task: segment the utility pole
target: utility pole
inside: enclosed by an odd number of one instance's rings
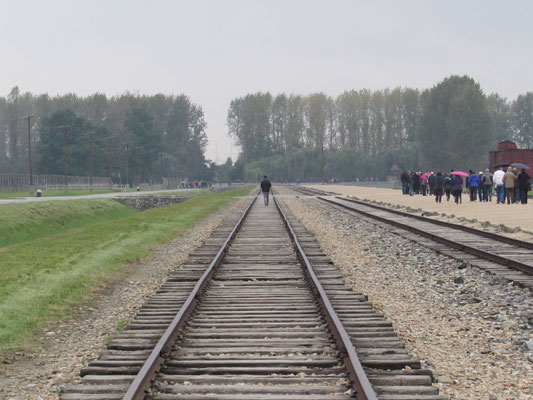
[[[70,125],[61,125],[63,126],[59,126],[53,127],[56,129],[63,130],[64,136],[64,179],[65,188],[64,190],[66,194],[68,191],[68,187],[67,162],[68,158],[67,143],[67,130],[72,128],[71,127]]]
[[[87,132],[88,137],[89,135],[90,149],[89,167],[90,169],[90,192],[94,191],[93,190],[93,133],[96,132],[92,129]]]
[[[163,156],[164,152],[160,152],[158,155],[159,156],[160,166],[159,174],[161,179],[161,184],[163,184]]]
[[[67,146],[67,130],[65,129],[63,129],[64,133],[64,168],[65,184],[65,188],[64,190],[66,194],[68,191],[68,183],[67,164],[68,157]]]
[[[124,143],[126,151],[126,184],[129,189],[129,147],[131,143],[127,142],[125,143]]]
[[[92,130],[89,134],[90,142],[90,190],[92,193],[93,189],[93,134],[92,136],[93,132]]]
[[[321,148],[321,172],[322,184],[326,183],[325,182],[324,169],[325,168],[324,163],[324,145],[322,141]]]
[[[142,165],[141,160],[140,149],[138,146],[136,149],[137,154],[138,166],[138,184],[139,188],[142,182]]]
[[[112,154],[111,141],[113,137],[114,136],[110,136],[108,137],[107,137],[103,140],[108,140],[108,165],[109,183],[111,191],[112,189],[112,184],[113,186],[112,177],[112,165],[111,167]]]
[[[28,126],[28,142],[29,160],[29,164],[30,184],[30,189],[29,187],[30,196],[33,196],[33,182],[32,163],[31,142],[31,126],[30,121],[32,120],[30,119],[34,117],[33,115],[29,115],[23,119],[27,120]]]

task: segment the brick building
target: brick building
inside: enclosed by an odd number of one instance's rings
[[[497,168],[493,166],[501,164],[506,164],[508,165],[516,162],[523,163],[533,168],[533,149],[518,149],[515,143],[507,140],[500,142],[497,146],[497,150],[489,152],[489,158],[490,170],[493,171]]]

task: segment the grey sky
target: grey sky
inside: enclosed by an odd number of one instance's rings
[[[74,92],[82,96],[98,92],[114,95],[129,91],[143,94],[166,93],[184,93],[203,107],[208,126],[209,145],[207,156],[214,160],[216,148],[219,163],[230,155],[231,147],[225,123],[228,106],[232,99],[251,92],[262,91],[308,94],[319,90],[334,95],[352,89],[377,89],[400,86],[428,88],[450,74],[468,74],[481,84],[486,93],[497,92],[510,99],[533,89],[533,26],[533,1],[295,1],[233,1],[136,1],[130,0],[48,1],[0,0],[0,93],[6,96],[15,84],[22,90],[53,95]],[[234,159],[238,151],[233,147]]]

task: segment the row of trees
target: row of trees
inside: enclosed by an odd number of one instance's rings
[[[318,92],[306,96],[281,94],[273,96],[269,93],[254,93],[232,100],[228,112],[227,123],[230,135],[243,148],[239,159],[244,165],[244,177],[254,180],[263,173],[270,173],[277,179],[303,179],[331,177],[346,179],[373,177],[383,179],[393,164],[410,169],[486,168],[489,150],[494,148],[497,141],[507,139],[514,140],[521,146],[533,147],[533,92],[521,95],[512,103],[496,94],[486,96],[478,83],[468,76],[451,76],[430,89],[422,91],[408,88],[400,88],[374,91],[364,90],[345,92],[334,98]]]
[[[6,98],[0,98],[0,172],[27,173],[29,160],[27,125],[23,118],[31,114],[31,143],[34,150],[33,155],[34,172],[42,174],[63,174],[66,158],[68,175],[89,175],[92,154],[94,176],[107,176],[111,173],[115,181],[134,183],[151,181],[156,182],[163,177],[188,177],[194,179],[205,179],[205,175],[210,173],[209,166],[204,157],[207,142],[206,125],[201,107],[192,103],[186,95],[172,96],[161,95],[143,96],[129,93],[109,98],[101,93],[86,97],[79,97],[73,94],[51,97],[47,94],[37,95],[21,93],[16,86]]]

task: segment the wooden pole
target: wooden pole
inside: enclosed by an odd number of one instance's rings
[[[90,147],[90,192],[94,191],[93,190],[93,135],[93,131],[90,131],[89,133]]]
[[[32,117],[33,119],[33,115],[28,115],[25,119],[27,120],[28,128],[28,142],[29,160],[29,164],[30,184],[30,189],[29,191],[31,196],[33,196],[33,182],[32,163],[31,142],[31,126],[30,121]]]

